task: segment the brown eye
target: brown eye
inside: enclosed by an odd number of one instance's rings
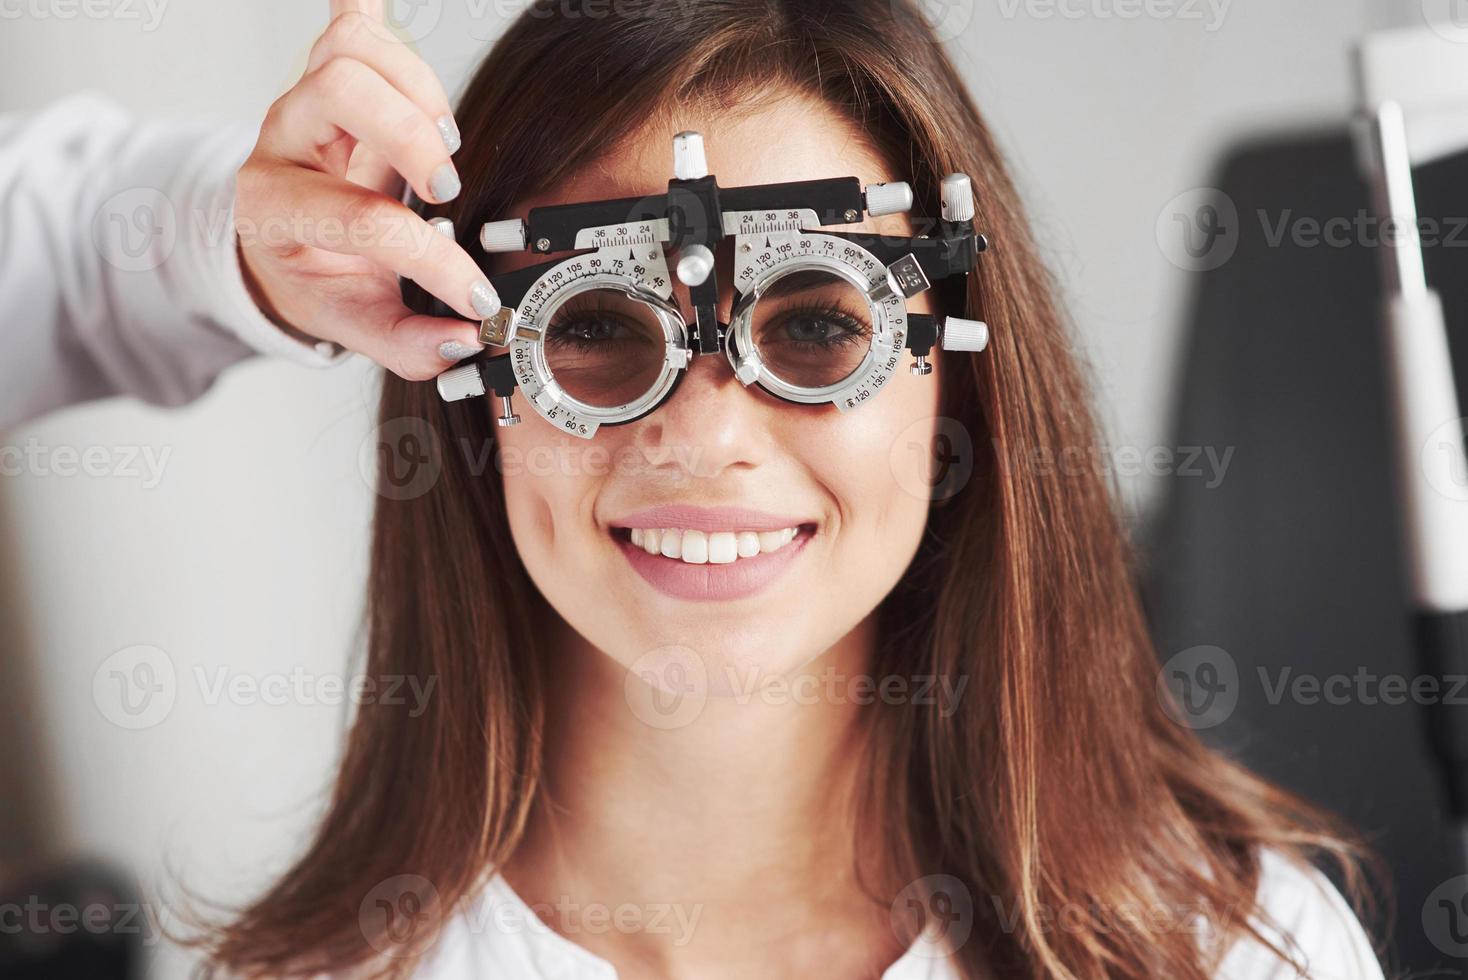
[[[591,289],[572,297],[555,310],[545,331],[544,353],[549,374],[568,395],[584,404],[599,408],[616,408],[639,399],[657,383],[665,361],[664,332],[650,307],[614,289]]]
[[[752,312],[750,336],[767,368],[778,378],[791,386],[818,388],[836,384],[856,372],[869,349],[872,332],[869,309],[865,294],[844,277],[821,270],[801,270],[775,280],[760,296]]]

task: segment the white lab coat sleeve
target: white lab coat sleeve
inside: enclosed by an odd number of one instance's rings
[[[80,92],[32,113],[0,115],[0,431],[47,411],[90,399],[126,394],[159,405],[178,405],[200,396],[225,368],[256,352],[277,355],[305,365],[327,366],[348,356],[339,347],[297,339],[272,323],[253,302],[241,276],[233,211],[235,174],[255,144],[257,127],[140,120],[103,95]]]

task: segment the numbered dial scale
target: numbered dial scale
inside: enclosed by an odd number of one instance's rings
[[[987,346],[988,330],[982,322],[908,312],[907,301],[942,278],[970,273],[988,242],[973,230],[974,202],[970,181],[959,173],[943,178],[940,234],[910,238],[812,230],[911,209],[912,193],[906,183],[862,186],[854,177],[722,189],[706,172],[701,136],[682,132],[674,140],[674,176],[666,195],[542,207],[519,219],[486,223],[479,239],[486,252],[580,253],[492,277],[503,308],[481,324],[480,341],[509,353],[483,353],[438,377],[439,393],[450,401],[492,393],[500,399],[499,425],[516,424],[511,397],[516,387],[545,420],[579,437],[591,438],[600,426],[623,424],[645,416],[670,398],[694,356],[724,352],[739,381],[794,404],[830,404],[845,412],[867,402],[888,383],[907,350],[913,354],[912,373],[929,374],[931,348],[976,352]],[[714,249],[724,238],[733,238],[735,299],[728,324],[718,321]],[[695,317],[688,323],[673,296],[674,276],[687,286]]]

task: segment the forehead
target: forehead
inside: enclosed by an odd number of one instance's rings
[[[864,185],[908,179],[906,175],[894,173],[855,123],[830,106],[794,94],[759,107],[742,107],[727,111],[675,110],[637,132],[554,188],[519,202],[504,217],[526,217],[531,208],[544,205],[650,195],[665,192],[672,173],[672,136],[686,130],[702,133],[709,170],[724,187],[855,176]],[[829,230],[911,235],[913,226],[905,215],[889,215],[850,225],[829,225]],[[494,256],[498,272],[546,261],[549,256],[523,252]]]

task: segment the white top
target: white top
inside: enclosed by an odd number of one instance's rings
[[[266,319],[249,296],[239,268],[233,217],[234,175],[254,145],[259,127],[140,120],[100,94],[79,93],[27,114],[0,114],[0,290],[5,352],[0,358],[0,431],[44,412],[91,399],[123,394],[164,406],[184,403],[201,395],[224,369],[256,351],[308,365],[331,365],[347,356],[332,344],[314,345],[295,340]]]
[[[513,977],[519,980],[618,980],[615,966],[546,926],[499,875],[462,911],[445,923],[431,952],[414,975],[422,980],[444,980],[467,977]],[[1264,910],[1284,931],[1261,930],[1287,948],[1292,944],[1305,954],[1310,980],[1383,980],[1383,973],[1364,930],[1341,895],[1317,869],[1302,867],[1272,851],[1263,854],[1260,893]],[[1217,975],[1218,980],[1295,980],[1296,971],[1256,940],[1240,941],[1229,951]],[[957,971],[935,946],[921,939],[883,973],[882,980],[957,980]],[[690,911],[680,923],[670,913],[662,928],[674,936],[698,926]],[[645,920],[649,931],[656,925],[650,917]],[[604,929],[613,927],[610,911]]]

